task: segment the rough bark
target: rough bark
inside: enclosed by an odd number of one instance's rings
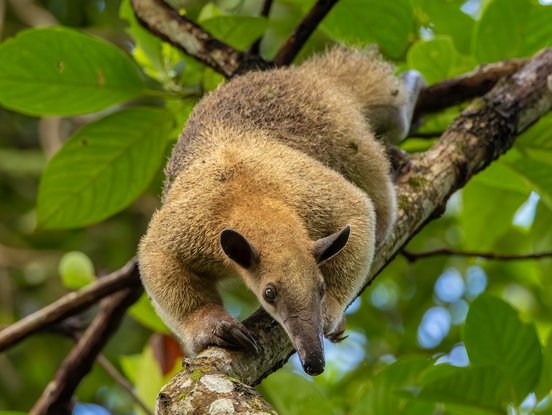
[[[511,147],[516,137],[552,107],[552,48],[541,52],[517,73],[501,81],[487,94],[470,105],[445,132],[434,146],[427,151],[410,157],[395,181],[399,204],[399,210],[396,228],[391,236],[378,252],[366,286],[424,224],[440,216],[450,195]],[[282,366],[287,360],[293,350],[285,332],[267,315],[260,311],[245,321],[261,347],[259,355],[216,348],[208,349],[193,360],[186,360],[182,371],[162,389],[157,404],[157,414],[271,413],[267,406],[258,406],[261,398],[246,385],[256,385],[265,377]],[[215,412],[215,402],[225,401],[227,412]],[[207,387],[214,382],[220,386]]]

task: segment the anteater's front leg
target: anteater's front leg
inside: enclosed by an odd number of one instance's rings
[[[256,342],[247,328],[241,323],[226,312],[222,306],[222,302],[216,287],[216,279],[203,275],[199,275],[184,266],[180,260],[169,254],[147,250],[142,250],[140,256],[141,273],[143,282],[158,313],[174,333],[181,341],[188,352],[197,353],[212,345],[230,348],[241,348],[257,350]]]

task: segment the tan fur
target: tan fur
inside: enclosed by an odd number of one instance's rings
[[[226,345],[216,337],[228,327],[241,324],[224,312],[215,283],[227,277],[240,277],[273,316],[280,321],[279,312],[262,298],[262,291],[268,282],[276,283],[292,314],[305,312],[320,284],[325,282],[326,290],[321,310],[325,335],[341,328],[343,311],[364,283],[369,271],[376,244],[387,237],[395,217],[395,197],[383,146],[374,139],[374,133],[369,123],[381,107],[400,109],[404,102],[404,94],[389,65],[383,62],[374,51],[362,53],[342,48],[336,48],[297,67],[252,73],[238,77],[207,96],[196,106],[175,148],[167,169],[162,208],[156,212],[140,245],[139,256],[143,282],[159,314],[190,351],[198,352],[210,344]],[[246,270],[229,259],[220,246],[220,233],[225,228],[236,229],[260,254],[258,265]],[[312,252],[314,241],[337,231],[347,224],[352,225],[349,240],[341,252],[318,266]],[[377,130],[382,133],[397,129],[384,123]]]

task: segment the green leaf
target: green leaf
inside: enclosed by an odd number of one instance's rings
[[[457,64],[458,55],[450,38],[441,36],[430,40],[419,40],[408,50],[407,63],[410,68],[418,70],[424,77],[425,81],[430,84],[449,78],[453,67]]]
[[[507,400],[507,393],[509,385],[503,374],[497,367],[491,366],[474,366],[476,367],[457,368],[451,373],[447,371],[447,375],[436,379],[425,385],[418,397],[422,400],[429,400],[435,402],[458,404],[467,407],[464,413],[473,413],[467,408],[474,407],[492,414],[504,414],[504,408]]]
[[[126,376],[131,380],[134,385],[135,391],[137,395],[153,412],[155,407],[155,401],[160,390],[164,384],[164,380],[160,368],[153,355],[153,352],[150,346],[147,346],[140,355],[134,355],[121,357],[121,366]],[[145,413],[140,407],[136,406],[136,410],[140,415]]]
[[[550,22],[552,18],[552,6],[545,6],[529,0],[493,0],[485,8],[481,17],[475,26],[472,44],[474,54],[481,63],[496,61],[503,59],[530,55],[539,49],[550,45],[552,41],[552,26]]]
[[[93,264],[90,258],[86,254],[76,251],[65,253],[59,264],[59,270],[64,286],[74,289],[80,289],[95,280],[95,272]]]
[[[438,35],[448,35],[452,38],[457,49],[462,53],[469,54],[471,50],[471,39],[474,23],[473,18],[462,12],[458,4],[450,2],[437,2],[433,0],[413,0],[417,16],[421,24],[429,27]]]
[[[175,89],[179,86],[174,78],[178,76],[186,65],[183,63],[183,55],[179,50],[155,36],[144,28],[137,20],[129,0],[123,0],[120,7],[119,14],[121,18],[127,21],[129,25],[126,31],[132,39],[135,46],[132,50],[132,55],[136,61],[147,75],[161,83],[167,90]]]
[[[474,301],[470,307],[465,324],[464,341],[471,363],[477,365],[495,365],[512,383],[514,388],[511,392],[511,400],[518,405],[536,385],[539,379],[542,366],[542,349],[534,327],[535,326],[521,322],[515,310],[507,303],[497,298],[483,294]]]
[[[406,399],[400,399],[399,394],[409,387],[411,388],[416,385],[416,380],[420,375],[423,370],[432,364],[432,360],[422,357],[409,357],[399,360],[383,370],[374,378],[371,386],[363,397],[355,404],[351,410],[351,415],[374,414],[399,414],[406,404]]]
[[[158,316],[152,306],[146,294],[143,294],[139,299],[129,310],[131,316],[138,322],[144,326],[156,332],[169,333],[169,331],[165,325],[162,321]]]
[[[514,145],[515,148],[524,155],[538,161],[552,165],[552,141],[550,138],[550,131],[552,131],[552,112],[543,117],[515,140]]]
[[[124,52],[106,41],[66,28],[55,27],[27,30],[4,42],[0,46],[0,90],[0,103],[7,108],[33,115],[74,115],[95,112],[134,98],[143,93],[145,87],[138,68]]]
[[[543,362],[541,374],[536,390],[537,399],[540,400],[552,393],[552,332],[548,338],[547,342],[543,350]]]
[[[87,225],[103,220],[128,206],[145,190],[159,168],[173,122],[173,118],[170,112],[162,109],[141,107],[125,109],[87,125],[77,132],[50,161],[46,168],[40,184],[38,199],[38,225],[47,228],[73,228]]]
[[[332,406],[327,398],[316,384],[299,375],[283,371],[280,371],[273,374],[268,378],[264,380],[262,386],[263,394],[281,415],[293,415],[297,414],[308,415],[331,414],[334,413]]]
[[[331,36],[340,41],[348,43],[377,43],[384,52],[395,59],[402,56],[408,45],[410,37],[414,29],[414,20],[412,6],[408,0],[398,0],[394,1],[382,0],[344,0],[337,3],[322,22],[322,28]]]
[[[0,415],[27,415],[27,413],[26,412],[10,411],[0,411]]]
[[[532,157],[523,156],[515,150],[511,150],[504,159],[504,162],[514,171],[526,180],[532,187],[542,198],[543,201],[552,209],[552,176],[550,173],[552,170],[552,160],[548,161],[541,161],[544,157],[545,151],[543,151],[543,157],[539,157],[539,159],[535,159]]]
[[[127,21],[129,25],[126,31],[134,41],[135,47],[132,52],[135,59],[139,62],[142,67],[146,66],[151,72],[159,72],[163,71],[162,52],[162,41],[144,28],[137,20],[129,0],[123,0],[121,4],[119,14],[121,18]]]
[[[267,19],[263,17],[241,16],[219,16],[210,18],[201,22],[202,27],[214,36],[222,40],[237,49],[243,50],[250,46],[253,42],[263,34],[267,26]]]
[[[476,249],[482,251],[492,249],[498,239],[512,227],[512,220],[517,210],[527,199],[530,193],[530,188],[512,171],[496,165],[500,163],[493,163],[490,167],[470,181],[462,191],[462,209],[460,220],[463,231],[463,237],[465,246],[471,249]]]

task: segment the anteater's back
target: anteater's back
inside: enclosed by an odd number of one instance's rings
[[[297,67],[250,73],[236,78],[205,97],[194,109],[167,165],[165,189],[166,194],[174,178],[194,160],[204,157],[210,146],[215,145],[210,138],[214,129],[228,127],[230,131],[241,131],[246,132],[263,131],[273,138],[307,154],[343,175],[371,196],[375,203],[381,226],[387,228],[391,221],[390,212],[394,211],[393,201],[388,196],[390,192],[389,167],[383,148],[374,138],[374,129],[370,124],[371,109],[384,107],[399,108],[404,100],[399,80],[392,75],[392,67],[382,61],[375,51],[360,52],[344,48],[334,48],[326,54],[314,58]],[[248,146],[247,140],[228,136],[228,140],[236,140],[238,145]]]

